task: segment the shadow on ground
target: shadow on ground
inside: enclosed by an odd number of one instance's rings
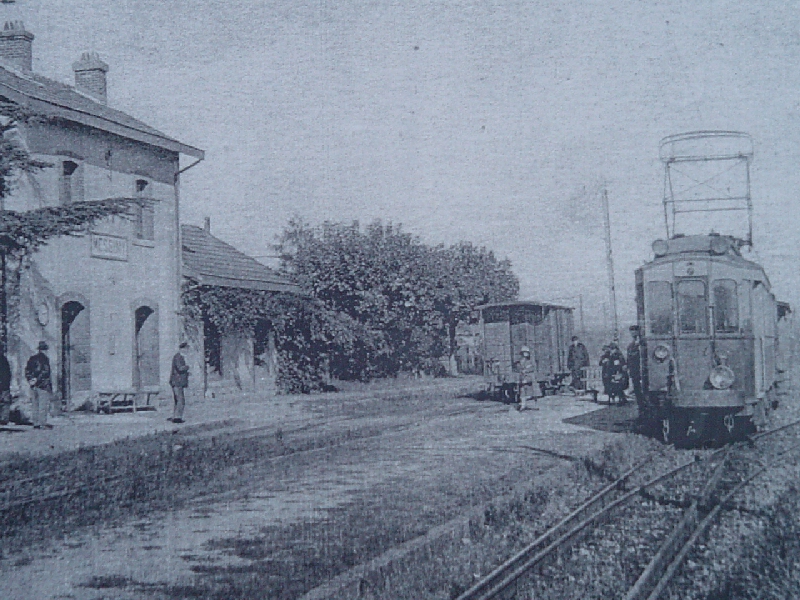
[[[624,405],[616,404],[604,407],[588,413],[565,419],[565,423],[587,427],[595,430],[616,433],[622,433],[627,432],[638,433],[637,424],[638,411],[635,403],[629,403]]]

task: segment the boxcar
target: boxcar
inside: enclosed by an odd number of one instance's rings
[[[484,366],[484,378],[487,391],[491,394],[498,394],[509,400],[516,400],[519,390],[518,377],[515,366],[520,357],[520,351],[523,346],[528,347],[537,366],[537,375],[539,384],[544,394],[557,388],[568,374],[567,363],[567,354],[573,331],[573,309],[569,307],[530,301],[517,301],[479,306],[482,337],[482,351]]]
[[[763,423],[771,404],[777,378],[778,318],[788,311],[788,305],[776,302],[764,268],[740,255],[740,241],[731,236],[713,235],[678,236],[653,243],[655,258],[636,271],[636,298],[641,335],[642,379],[642,397],[638,399],[640,419],[659,432],[664,441],[690,445],[712,442],[725,442],[739,437]]]

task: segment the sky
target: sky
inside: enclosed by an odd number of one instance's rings
[[[393,222],[431,244],[471,241],[511,260],[521,282],[521,297],[583,305],[587,326],[606,324],[610,315],[601,196],[608,195],[619,315],[623,325],[634,321],[633,271],[652,256],[651,242],[665,236],[662,206],[665,173],[657,151],[663,137],[692,130],[737,130],[753,137],[752,184],[755,256],[765,264],[777,296],[800,304],[798,192],[800,188],[800,13],[797,2],[698,0],[453,0],[317,1],[169,0],[17,0],[16,5],[0,5],[2,19],[21,19],[34,35],[34,71],[66,83],[72,80],[71,64],[85,51],[97,51],[109,65],[109,103],[174,137],[206,151],[206,160],[184,174],[180,185],[183,222],[199,224],[209,215],[214,234],[250,254],[266,258],[287,220],[296,216],[314,225],[323,221]]]

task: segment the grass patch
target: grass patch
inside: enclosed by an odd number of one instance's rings
[[[706,596],[706,600],[783,600],[791,598],[800,598],[800,484],[793,482],[768,514],[766,525],[760,536],[744,550],[743,555],[739,561],[734,576]]]

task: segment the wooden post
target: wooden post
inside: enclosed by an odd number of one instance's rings
[[[607,260],[607,264],[609,283],[610,309],[612,320],[612,332],[615,339],[619,339],[618,319],[616,301],[614,269],[611,241],[610,218],[607,190],[604,189],[602,197],[605,232],[605,236]]]

